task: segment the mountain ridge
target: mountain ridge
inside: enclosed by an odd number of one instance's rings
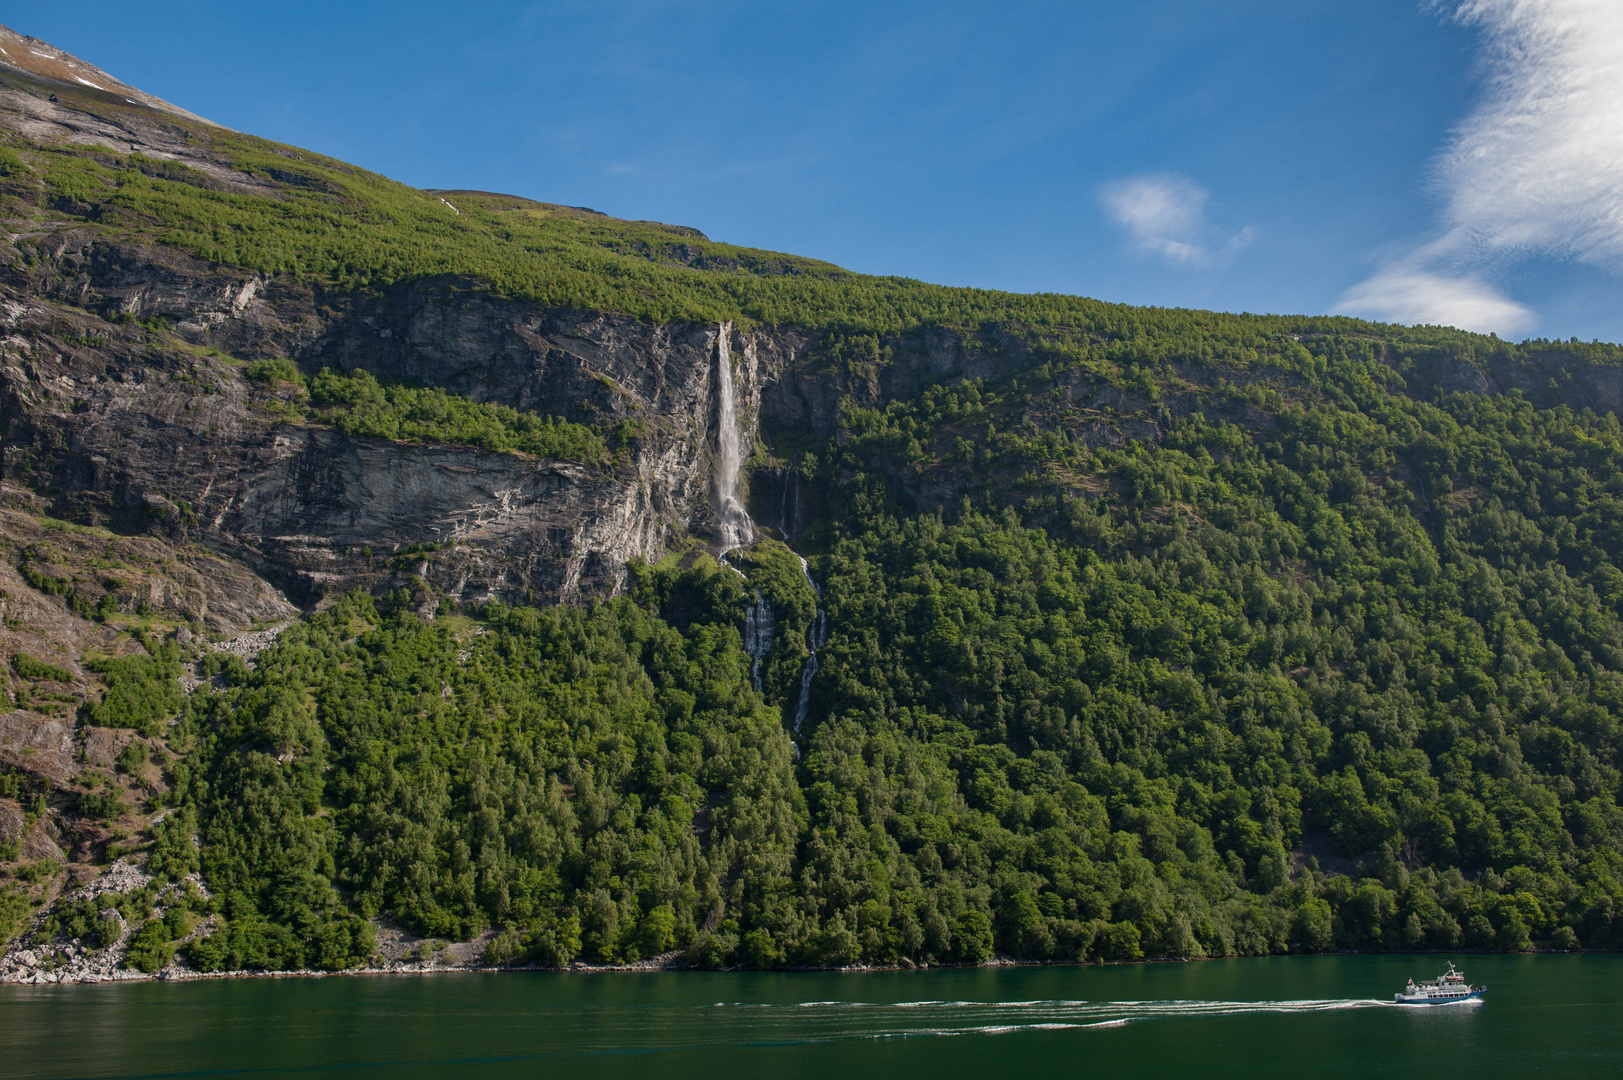
[[[669,962],[704,967],[1108,960],[1392,948],[1615,948],[1623,943],[1623,535],[1623,349],[1313,317],[1232,315],[941,287],[708,240],[696,230],[476,191],[418,191],[334,159],[218,128],[167,107],[10,67],[0,70],[0,642],[11,710],[0,716],[0,913],[6,979],[429,965]],[[95,885],[106,863],[144,866],[111,895]]]
[[[128,102],[171,114],[180,118],[224,127],[120,81],[103,70],[36,38],[21,35],[0,24],[0,66],[21,74],[43,79],[68,87],[87,87],[107,94],[121,96]]]

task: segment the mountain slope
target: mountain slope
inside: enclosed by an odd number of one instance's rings
[[[181,119],[219,126],[196,115],[126,84],[102,70],[35,38],[21,35],[0,25],[0,67],[24,76],[74,90],[85,88],[122,99],[127,103],[163,112]]]
[[[338,161],[213,127],[154,101],[0,68],[1,391],[11,711],[0,720],[7,932],[35,919],[7,969],[31,979],[76,937],[106,947],[63,970],[268,969],[429,962],[445,940],[462,963],[680,958],[699,966],[1123,959],[1361,948],[1614,948],[1623,942],[1619,714],[1623,714],[1622,353],[1613,345],[1525,341],[1329,318],[1229,315],[947,288],[712,242],[696,231],[477,191],[418,192]],[[109,920],[92,896],[30,909],[124,851],[146,860]],[[723,554],[722,536],[744,530],[756,541]]]

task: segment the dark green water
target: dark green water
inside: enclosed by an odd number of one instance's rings
[[[1438,1071],[1465,1079],[1623,1076],[1623,956],[1463,957],[1467,977],[1491,990],[1482,1004],[1419,1009],[1385,1005],[1408,976],[1431,977],[1442,967],[1443,957],[1286,958],[1094,968],[1022,968],[864,974],[502,974],[217,981],[193,983],[0,988],[0,1077],[81,1077],[220,1075],[284,1076],[339,1071],[358,1076],[591,1077],[999,1076],[1156,1077],[1362,1077]]]

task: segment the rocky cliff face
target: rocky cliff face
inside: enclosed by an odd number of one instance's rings
[[[818,348],[824,335],[791,328],[728,330],[709,324],[652,325],[609,313],[551,310],[500,297],[469,280],[420,280],[366,293],[334,293],[286,278],[213,265],[161,246],[109,239],[104,231],[33,218],[0,224],[0,405],[6,478],[48,496],[54,512],[73,520],[198,542],[250,565],[302,605],[335,588],[388,586],[393,578],[422,576],[455,597],[554,600],[614,591],[630,557],[658,559],[675,543],[719,541],[713,478],[718,445],[720,333],[729,334],[734,406],[745,457],[759,449],[752,503],[781,509],[756,516],[798,532],[804,513],[782,523],[782,509],[804,505],[771,462],[779,444],[814,444],[834,434],[843,400],[870,406],[951,374],[991,376],[1018,356],[1019,343],[930,328],[890,343],[887,362],[833,361]],[[248,383],[241,362],[274,357],[439,387],[468,398],[565,418],[623,435],[614,465],[600,467],[450,446],[410,445],[344,435],[297,420],[291,400]],[[274,179],[244,172],[187,137],[188,113],[126,109],[110,90],[106,110],[81,86],[71,108],[40,84],[0,84],[0,125],[36,141],[94,145],[185,165],[223,193],[274,191]],[[431,558],[391,559],[397,551],[436,544]]]
[[[675,539],[714,533],[710,478],[716,444],[718,335],[730,336],[735,402],[747,444],[754,438],[762,391],[792,363],[806,336],[688,324],[653,326],[610,314],[542,310],[473,291],[458,282],[417,283],[370,297],[331,296],[210,267],[162,250],[116,248],[69,232],[43,241],[12,233],[10,255],[29,269],[0,276],[0,413],[7,425],[5,475],[53,493],[60,514],[126,531],[154,529],[185,535],[246,561],[302,602],[323,589],[375,583],[401,567],[384,567],[386,556],[404,546],[440,545],[433,558],[411,568],[457,598],[561,598],[616,589],[628,558],[660,558]],[[326,365],[436,386],[460,395],[611,429],[624,420],[635,425],[612,466],[596,466],[444,445],[413,445],[353,436],[287,419],[286,403],[247,382],[239,360],[288,355],[312,371]],[[166,319],[179,337],[130,319]]]
[[[202,542],[249,565],[303,604],[334,588],[381,585],[402,574],[424,576],[455,597],[553,600],[615,590],[631,557],[660,558],[675,540],[712,539],[716,526],[710,479],[716,440],[718,325],[650,325],[608,313],[548,310],[499,298],[469,281],[427,280],[364,294],[334,294],[279,278],[232,270],[153,245],[117,242],[71,223],[32,219],[0,224],[0,415],[4,477],[50,497],[53,512],[78,521]],[[439,387],[471,399],[564,418],[622,436],[612,465],[587,465],[441,445],[411,445],[351,436],[302,423],[288,399],[248,383],[241,362],[276,357]],[[184,124],[207,122],[154,101],[153,112],[125,109],[122,84],[108,84],[106,111],[83,103],[100,99],[81,78],[73,108],[48,93],[56,68],[0,87],[0,125],[32,139],[102,146],[188,166],[220,191],[265,191],[275,185],[193,146]],[[758,332],[732,334],[736,407],[752,443],[762,391],[805,345],[806,334]],[[404,565],[391,553],[436,544],[433,557]],[[30,57],[24,39],[2,38],[0,45]]]
[[[1028,343],[993,326],[973,333],[930,327],[888,339],[882,361],[831,360],[821,334],[790,328],[733,329],[710,324],[648,324],[615,314],[546,309],[499,297],[461,280],[418,281],[368,294],[338,294],[203,263],[168,249],[112,244],[83,230],[29,231],[13,226],[0,240],[0,422],[4,422],[4,476],[48,494],[56,514],[78,521],[196,541],[244,562],[303,605],[328,591],[418,576],[458,599],[555,600],[614,592],[630,558],[660,559],[674,544],[719,542],[713,481],[718,443],[720,334],[729,336],[734,404],[746,452],[757,445],[751,500],[759,522],[797,532],[806,524],[801,491],[786,488],[772,452],[784,445],[814,445],[837,434],[842,403],[876,407],[942,380],[998,377],[1031,364]],[[245,380],[242,361],[285,355],[311,372],[325,366],[435,386],[466,397],[631,433],[608,466],[351,436],[289,418],[289,402]],[[1212,371],[1187,371],[1190,393],[1154,403],[1073,372],[1027,415],[1041,425],[1043,408],[1064,407],[1074,432],[1099,445],[1158,436],[1165,423],[1195,408]],[[1518,366],[1512,370],[1445,358],[1403,367],[1416,390],[1510,389],[1613,405],[1615,369]],[[921,506],[956,497],[951,480],[926,483],[908,479]],[[429,545],[439,550],[403,564],[393,553]]]

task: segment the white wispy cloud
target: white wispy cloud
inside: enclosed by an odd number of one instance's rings
[[[1532,327],[1536,321],[1532,310],[1508,298],[1483,281],[1469,276],[1451,276],[1429,272],[1416,266],[1399,264],[1385,269],[1345,293],[1338,304],[1339,312],[1369,315],[1380,320],[1397,323],[1450,325],[1514,338]]]
[[[1129,177],[1108,185],[1101,191],[1100,199],[1111,219],[1128,232],[1137,246],[1180,263],[1194,262],[1205,256],[1199,240],[1205,229],[1205,207],[1210,195],[1206,190],[1186,178],[1171,174]]]
[[[1613,0],[1472,0],[1456,9],[1456,19],[1484,29],[1489,89],[1477,110],[1460,126],[1437,166],[1438,176],[1448,193],[1449,244],[1512,251],[1554,252],[1616,269],[1623,260],[1623,5]]]
[[[1207,222],[1206,210],[1210,195],[1201,185],[1175,173],[1128,177],[1105,186],[1100,192],[1100,201],[1111,220],[1126,231],[1137,247],[1182,265],[1208,266],[1218,254],[1244,247],[1255,238],[1255,229],[1251,225],[1226,238]]]
[[[1484,93],[1474,110],[1456,129],[1434,164],[1433,180],[1445,203],[1436,234],[1341,297],[1336,310],[1396,321],[1444,323],[1511,334],[1532,329],[1534,314],[1485,283],[1483,275],[1529,255],[1571,258],[1615,271],[1623,269],[1623,4],[1615,0],[1468,0],[1439,6],[1454,19],[1482,30]]]
[[[1209,266],[1218,255],[1242,248],[1256,238],[1256,226],[1247,226],[1227,236],[1206,220],[1206,206],[1212,194],[1194,181],[1170,171],[1160,174],[1125,178],[1099,189],[1099,202],[1115,224],[1125,230],[1137,247],[1184,266]]]

